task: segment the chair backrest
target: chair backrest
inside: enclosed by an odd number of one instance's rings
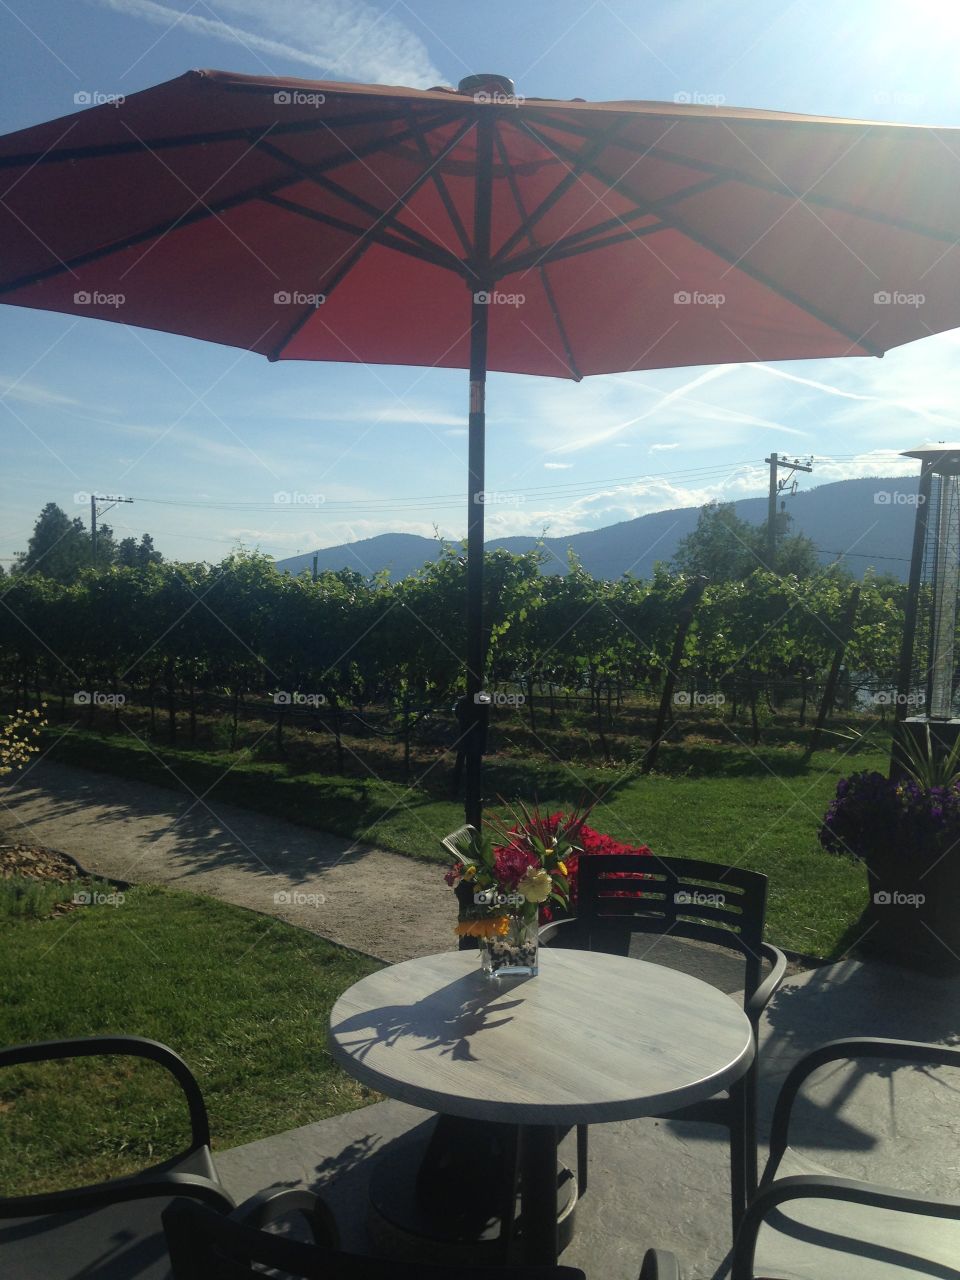
[[[694,939],[719,945],[740,952],[745,962],[745,996],[748,1001],[762,980],[762,944],[766,909],[767,877],[756,872],[698,860],[634,854],[580,856],[578,863],[578,898],[575,933],[579,947],[628,955],[632,935],[639,932]]]
[[[587,1280],[581,1270],[564,1267],[504,1268],[465,1268],[459,1265],[435,1266],[354,1255],[299,1242],[242,1225],[229,1217],[182,1198],[173,1201],[162,1215],[175,1280],[262,1280],[262,1272],[254,1269],[255,1264],[275,1268],[300,1280]]]

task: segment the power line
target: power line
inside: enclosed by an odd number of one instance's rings
[[[910,563],[910,557],[884,555],[873,553],[860,553],[852,552],[830,551],[818,547],[814,547],[815,551],[819,554],[837,556],[843,558],[865,558],[873,560],[889,560]]]
[[[458,491],[454,493],[400,497],[320,501],[314,504],[309,502],[222,501],[194,499],[165,499],[137,497],[138,502],[197,509],[264,512],[299,511],[314,506],[337,511],[353,511],[423,509],[436,509],[442,507],[462,507],[465,495]],[[639,481],[666,478],[691,482],[727,472],[741,466],[760,465],[758,460],[752,459],[719,465],[703,466],[677,471],[657,472],[577,481],[566,484],[512,487],[509,492],[548,499],[559,496],[569,498],[579,492],[587,493],[599,486],[612,485],[622,486]],[[320,494],[304,493],[303,498],[321,498]]]

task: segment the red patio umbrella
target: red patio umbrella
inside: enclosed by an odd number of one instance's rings
[[[483,659],[484,384],[487,369],[562,377],[704,363],[868,355],[960,324],[960,131],[692,105],[518,99],[502,76],[471,76],[454,91],[284,80],[205,71],[0,139],[0,300],[16,305],[87,315],[224,343],[278,359],[354,361],[470,368],[467,699],[477,718],[467,739],[467,820],[480,824],[480,717]]]

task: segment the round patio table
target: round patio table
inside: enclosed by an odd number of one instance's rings
[[[481,973],[477,952],[441,953],[389,966],[361,980],[344,993],[331,1010],[329,1043],[332,1055],[352,1076],[393,1098],[440,1113],[521,1127],[523,1243],[526,1262],[554,1264],[557,1253],[556,1141],[558,1127],[626,1119],[673,1110],[708,1098],[730,1086],[746,1072],[756,1052],[750,1023],[736,1001],[697,978],[643,961],[597,952],[541,949],[538,977],[492,980]]]

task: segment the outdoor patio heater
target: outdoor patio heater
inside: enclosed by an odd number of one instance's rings
[[[960,732],[960,698],[958,679],[960,647],[957,642],[958,612],[960,605],[960,444],[935,443],[904,451],[904,455],[921,461],[906,611],[900,658],[897,701],[898,743],[905,734],[920,739],[920,747],[925,746],[927,729],[935,749],[948,750]],[[895,744],[892,768],[897,769]]]

